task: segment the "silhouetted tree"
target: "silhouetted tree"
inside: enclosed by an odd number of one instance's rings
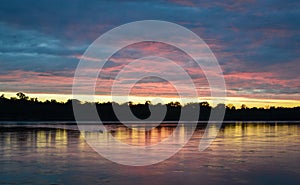
[[[20,100],[28,100],[29,97],[24,94],[25,93],[19,92],[16,94]]]
[[[247,106],[244,104],[242,104],[241,107],[241,109],[247,109]]]
[[[225,107],[230,110],[235,110],[236,109],[234,105],[233,104],[229,104]]]
[[[30,101],[33,102],[38,102],[38,98],[30,98]]]
[[[209,103],[206,101],[204,102],[200,102],[200,106],[203,107],[210,107]]]
[[[176,107],[181,107],[181,106],[180,102],[176,101],[177,102],[171,102],[167,104],[167,106]]]
[[[5,98],[4,93],[0,97],[0,120],[42,120],[74,120],[72,102],[84,108],[95,105],[94,103],[88,102],[80,102],[79,100],[71,99],[64,103],[60,103],[53,99],[51,101],[47,100],[43,102],[36,99],[38,98],[29,98],[23,92],[17,93],[17,97]],[[232,104],[228,104],[226,107],[225,120],[238,120],[242,121],[245,120],[249,121],[254,120],[300,120],[300,107],[288,108],[279,107],[257,108],[258,107],[248,108],[244,103],[241,108],[236,110]],[[149,110],[149,105],[158,108],[165,105],[160,104],[152,105],[150,101],[147,101],[143,104],[134,104],[130,102],[121,105],[115,102],[95,103],[100,119],[104,121],[118,121],[112,106],[129,106],[132,112],[141,119],[146,119],[152,114]],[[182,110],[192,111],[199,107],[200,107],[200,113],[199,120],[208,120],[211,110],[216,108],[225,107],[225,104],[220,104],[215,107],[211,107],[208,102],[194,103],[189,103],[183,106],[178,102],[171,102],[166,104],[167,110],[166,115],[164,120],[169,121],[175,121],[179,120]],[[89,117],[86,118],[88,121]]]

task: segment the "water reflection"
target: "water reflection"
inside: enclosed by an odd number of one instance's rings
[[[156,144],[169,137],[173,132],[176,128],[176,125],[167,125],[169,126],[165,127],[160,126],[148,131],[146,130],[137,129],[133,129],[123,126],[119,126],[117,129],[113,130],[110,129],[110,134],[115,138],[118,140],[131,145],[140,146],[147,146],[151,145]],[[180,127],[180,138],[184,138],[184,126]]]
[[[0,127],[0,184],[120,184],[226,184],[297,184],[300,180],[300,125],[296,124],[256,123],[246,123],[239,122],[231,124],[224,124],[217,137],[209,148],[202,152],[198,151],[199,142],[204,132],[205,126],[199,126],[189,143],[178,153],[169,159],[161,163],[146,167],[131,167],[114,164],[100,156],[88,146],[79,131],[59,128],[15,127]],[[158,143],[171,135],[177,125],[165,125],[156,128],[151,131],[144,132],[119,126],[108,126],[113,136],[117,139],[125,143],[136,146],[146,146]],[[186,127],[181,126],[178,133],[179,139],[183,140],[186,136]]]

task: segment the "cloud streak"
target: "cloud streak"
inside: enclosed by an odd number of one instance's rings
[[[0,91],[17,91],[51,93],[71,93],[72,76],[81,57],[88,45],[99,36],[110,29],[127,22],[149,19],[154,19],[170,21],[186,27],[198,34],[210,47],[217,57],[224,72],[229,95],[242,97],[263,98],[265,94],[273,98],[288,99],[298,99],[300,89],[299,76],[300,44],[300,2],[293,0],[285,1],[277,0],[271,1],[267,0],[227,1],[210,1],[206,0],[198,1],[190,0],[176,1],[178,0],[144,2],[127,0],[123,1],[98,1],[94,0],[87,2],[82,0],[66,1],[62,2],[57,0],[49,1],[38,1],[29,0],[24,3],[14,0],[8,0],[1,3],[0,16]],[[186,69],[198,86],[201,96],[209,95],[208,86],[203,72],[187,57],[175,48],[165,46],[161,44],[145,43],[123,49],[114,55],[106,65],[100,75],[101,83],[98,93],[107,94],[114,78],[130,61],[146,55],[159,54],[175,61]],[[152,95],[160,93],[170,97],[173,91],[168,91],[165,84],[158,80],[152,80],[147,79],[139,83],[135,92],[142,95]],[[141,68],[139,72],[147,71],[147,68]],[[98,61],[98,59],[89,58],[89,60]],[[163,68],[168,67],[161,64]],[[133,79],[123,79],[128,81]]]

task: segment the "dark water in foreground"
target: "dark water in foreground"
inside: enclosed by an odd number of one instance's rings
[[[0,124],[0,184],[93,184],[130,185],[134,184],[151,185],[175,184],[192,185],[222,185],[249,184],[296,185],[300,184],[300,124],[294,123],[238,123],[230,124],[226,123],[210,147],[203,152],[198,151],[199,140],[204,132],[204,128],[199,127],[188,144],[175,155],[164,162],[144,167],[131,167],[116,164],[102,157],[86,144],[83,136],[72,126],[47,125],[41,126],[17,126],[9,127]],[[152,130],[151,137],[133,131],[129,131],[119,126],[109,126],[113,131],[113,135],[124,142],[134,145],[154,144],[169,136],[174,129],[174,125],[169,124]]]

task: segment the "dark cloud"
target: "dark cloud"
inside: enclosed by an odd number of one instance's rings
[[[2,0],[0,8],[0,74],[4,75],[16,70],[37,72],[41,76],[53,75],[70,77],[78,62],[78,58],[85,50],[90,43],[106,31],[119,25],[133,21],[148,19],[166,20],[180,24],[192,30],[206,41],[219,60],[225,75],[247,72],[266,73],[271,72],[277,80],[284,80],[287,84],[296,82],[292,80],[299,78],[300,65],[296,65],[300,59],[300,2],[296,0],[283,1],[279,0],[251,0],[241,1],[231,0],[226,2],[218,0],[214,1],[204,0],[184,0],[154,1],[148,2],[129,0],[124,1],[72,0],[61,1],[57,0],[45,0],[41,1],[31,0],[24,1],[12,0]],[[263,92],[292,94],[298,90],[295,84],[290,89],[285,86],[274,87],[265,82],[263,88],[258,84],[252,84],[252,87],[244,87],[245,91],[255,94],[258,88]],[[118,72],[121,64],[111,60],[105,67],[112,73]],[[115,57],[136,58],[139,54],[137,50],[133,49]],[[237,87],[243,88],[245,81],[237,79],[229,82]],[[107,73],[102,76],[111,80],[112,75]],[[9,78],[5,88],[9,88]],[[236,90],[235,86],[230,89]],[[192,76],[197,77],[197,73]]]

